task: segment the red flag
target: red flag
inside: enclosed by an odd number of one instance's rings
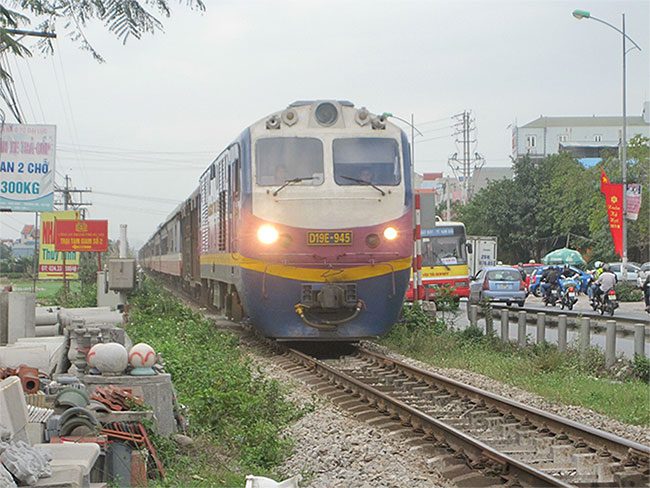
[[[623,185],[614,183],[606,182],[601,178],[601,192],[605,195],[610,227],[616,254],[622,257],[623,245]],[[604,176],[605,180],[608,177]]]
[[[601,169],[601,177],[600,181],[601,187],[601,193],[604,193],[604,185],[610,183],[610,181],[605,172],[604,169]]]

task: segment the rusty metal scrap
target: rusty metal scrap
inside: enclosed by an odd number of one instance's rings
[[[110,385],[112,386],[97,387],[91,397],[91,399],[101,403],[113,411],[125,411],[132,410],[133,406],[144,406],[144,401],[141,397],[134,395],[131,388],[124,388]]]

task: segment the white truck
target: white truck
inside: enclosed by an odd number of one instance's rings
[[[467,235],[467,243],[471,243],[471,248],[472,252],[468,254],[469,271],[470,277],[475,276],[478,271],[484,267],[490,266],[494,266],[498,263],[497,256],[497,244],[498,238],[495,236],[471,236]]]

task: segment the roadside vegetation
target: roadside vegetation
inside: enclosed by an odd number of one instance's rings
[[[430,315],[417,306],[404,308],[403,318],[382,341],[384,345],[400,353],[438,367],[453,368],[469,370],[537,394],[549,400],[570,405],[579,405],[630,424],[650,426],[650,410],[647,405],[650,394],[650,362],[644,358],[637,358],[631,362],[625,361],[612,371],[604,369],[604,355],[595,347],[584,357],[576,350],[572,349],[562,354],[556,346],[548,343],[532,344],[523,349],[512,343],[503,343],[497,336],[486,336],[481,329],[474,327],[458,330],[448,327],[446,321],[432,319]]]
[[[171,440],[156,437],[156,443],[168,474],[163,486],[244,486],[246,473],[274,477],[273,469],[280,464],[291,448],[291,442],[280,434],[290,422],[299,418],[302,413],[285,399],[283,387],[277,382],[263,378],[239,349],[237,336],[215,329],[213,323],[185,306],[151,279],[145,279],[140,288],[131,299],[130,320],[126,330],[134,342],[146,342],[162,355],[166,371],[171,373],[179,403],[185,407],[181,413],[189,424],[188,433],[195,441],[189,448],[181,449]]]

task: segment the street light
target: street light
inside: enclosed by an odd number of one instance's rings
[[[622,222],[623,244],[622,267],[622,277],[624,281],[627,279],[627,236],[626,211],[627,153],[627,141],[626,94],[626,56],[628,52],[636,48],[641,51],[640,46],[625,33],[625,14],[622,12],[622,29],[591,15],[589,11],[576,9],[571,14],[577,19],[591,19],[601,23],[613,29],[622,35],[622,69],[623,73],[622,94],[622,111],[623,113],[621,147],[621,166],[623,190],[623,217]],[[628,51],[626,47],[626,40],[628,40],[634,45]]]

